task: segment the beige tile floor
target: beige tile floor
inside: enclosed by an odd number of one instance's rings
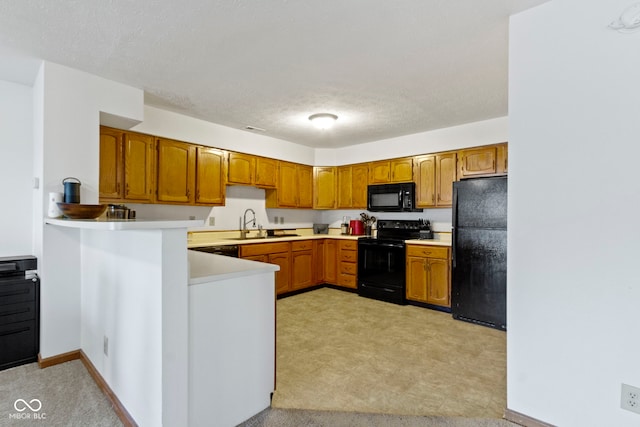
[[[412,306],[400,306],[363,298],[351,293],[324,288],[277,301],[277,383],[272,402],[272,407],[307,409],[370,412],[395,414],[501,418],[506,406],[506,333],[456,320],[450,314]]]

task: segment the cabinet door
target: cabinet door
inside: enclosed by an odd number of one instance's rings
[[[307,250],[301,251],[292,252],[292,278],[291,289],[293,290],[302,289],[313,285],[313,257],[312,250]]]
[[[296,166],[297,170],[298,204],[299,208],[313,208],[313,167],[300,164]]]
[[[341,166],[337,168],[338,191],[337,192],[337,208],[339,209],[352,208],[352,166]]]
[[[508,173],[508,147],[507,143],[497,145],[497,173]]]
[[[290,273],[291,275],[290,266],[290,252],[284,253],[268,254],[268,263],[280,266],[280,270],[275,273],[276,294],[280,294],[288,292],[291,290],[290,281]]]
[[[413,163],[412,158],[405,158],[401,159],[394,159],[390,161],[390,182],[411,182],[413,179]]]
[[[462,150],[458,152],[459,160],[458,178],[482,175],[489,175],[497,173],[497,146],[489,146],[487,147],[481,147],[473,149]]]
[[[199,204],[218,205],[224,205],[225,199],[225,159],[224,152],[213,148],[203,147],[197,147],[196,156],[197,161],[196,166],[196,191],[195,202]]]
[[[415,163],[417,195],[416,205],[420,208],[436,206],[436,156],[432,155],[425,156],[420,156],[415,158]]]
[[[128,132],[124,134],[124,181],[125,189],[124,198],[129,201],[150,202],[153,198],[153,191],[155,188],[155,170],[156,154],[154,137],[136,133]]]
[[[273,159],[260,157],[256,157],[255,162],[255,185],[259,187],[268,188],[276,188],[277,182],[278,161]]]
[[[449,261],[444,259],[433,259],[429,258],[427,261],[428,265],[428,282],[426,300],[427,303],[441,306],[450,307],[450,284]]]
[[[284,162],[280,162],[279,168],[279,185],[277,190],[278,206],[281,207],[297,207],[297,171],[295,163]]]
[[[336,179],[336,167],[314,167],[314,209],[335,209],[336,203],[336,190],[337,186]]]
[[[314,284],[320,284],[325,282],[325,239],[320,240],[313,240],[313,251],[314,273]]]
[[[446,153],[436,155],[436,207],[451,207],[453,199],[453,183],[456,179],[456,153]]]
[[[406,299],[422,302],[427,302],[427,283],[428,279],[427,274],[427,263],[426,258],[420,257],[408,256],[406,262]]]
[[[254,182],[255,157],[250,155],[233,152],[229,152],[228,159],[228,172],[227,181],[229,184],[250,185]]]
[[[390,161],[377,161],[369,164],[369,183],[373,184],[390,183]]]
[[[157,201],[173,203],[193,203],[195,196],[195,157],[196,149],[195,145],[164,139],[158,139],[158,178]]]
[[[352,165],[352,192],[351,196],[352,204],[351,208],[356,208],[367,209],[367,197],[368,175],[368,165],[363,164]]]
[[[325,242],[324,262],[325,260],[324,269],[324,276],[325,282],[332,284],[337,284],[338,270],[337,260],[338,254],[338,248],[336,240],[327,239]]]
[[[99,191],[99,196],[100,200],[108,199],[117,201],[123,198],[123,193],[124,187],[122,183],[123,177],[123,146],[124,132],[119,130],[101,127],[100,132]]]

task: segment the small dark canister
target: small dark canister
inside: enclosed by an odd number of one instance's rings
[[[64,188],[64,203],[80,203],[80,188],[81,182],[77,178],[71,177],[67,177],[62,181]]]

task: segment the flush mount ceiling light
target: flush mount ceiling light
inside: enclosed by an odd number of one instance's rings
[[[322,130],[331,128],[335,122],[338,118],[338,116],[333,114],[327,113],[320,113],[309,116],[309,120],[312,122],[315,127]]]

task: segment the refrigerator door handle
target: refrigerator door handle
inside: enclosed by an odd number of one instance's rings
[[[457,206],[458,192],[457,187],[455,181],[453,185],[452,210],[452,248],[451,246],[452,252],[452,271],[456,266],[456,240],[457,218]]]

